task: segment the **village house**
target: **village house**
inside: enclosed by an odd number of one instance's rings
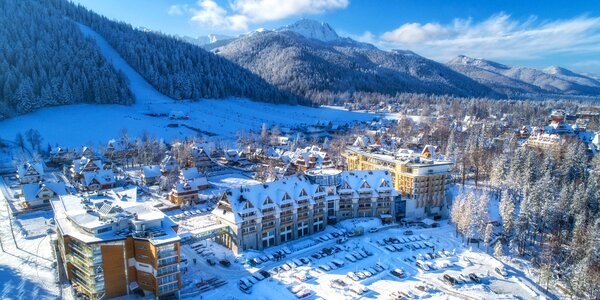
[[[282,156],[282,160],[290,164],[289,170],[292,172],[305,172],[305,171],[317,168],[332,168],[333,165],[327,153],[317,146],[312,146],[300,149],[296,149],[296,151],[292,152],[287,152]]]
[[[75,155],[74,151],[70,151],[69,149],[65,149],[59,146],[55,147],[54,147],[50,150],[49,157],[49,163],[56,164],[64,164],[72,161]]]
[[[50,206],[50,200],[67,194],[64,183],[48,182],[43,183],[31,183],[22,185],[22,192],[20,196],[21,206],[25,208],[33,208],[45,206]]]
[[[200,175],[198,168],[194,167],[189,167],[191,168],[184,168],[180,170],[179,178],[182,182],[192,180],[201,176]]]
[[[198,192],[209,188],[209,184],[206,177],[200,177],[185,181],[174,184],[172,189],[167,196],[169,200],[176,205],[180,205],[196,203],[200,203]],[[206,201],[204,198],[202,201]]]
[[[179,169],[179,162],[169,153],[167,153],[161,162],[160,165],[161,172],[164,174],[177,172]]]
[[[142,169],[141,179],[143,184],[147,186],[153,185],[159,183],[160,179],[162,175],[161,170],[159,165],[152,165],[148,166],[144,166]]]
[[[79,181],[83,176],[83,172],[91,172],[96,171],[102,168],[102,160],[94,160],[84,156],[79,159],[73,160],[72,165],[70,171],[70,175],[74,180]]]
[[[44,180],[44,168],[43,163],[39,162],[25,162],[18,165],[17,168],[17,172],[16,176],[20,184],[36,183]]]
[[[96,170],[94,171],[87,171],[82,173],[82,176],[79,182],[80,189],[88,191],[95,191],[109,189],[113,188],[116,182],[115,176],[112,170]]]

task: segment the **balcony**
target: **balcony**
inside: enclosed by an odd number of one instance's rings
[[[156,276],[159,277],[166,275],[180,272],[179,269],[179,265],[175,265],[174,267],[170,267],[168,266],[163,268],[159,268]]]
[[[169,257],[178,256],[178,254],[176,250],[163,250],[158,252],[158,258],[160,259]]]

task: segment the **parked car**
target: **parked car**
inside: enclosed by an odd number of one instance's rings
[[[452,286],[458,284],[458,280],[455,278],[447,274],[444,274],[443,277],[443,281]]]
[[[228,267],[232,264],[231,263],[229,260],[225,259],[222,259],[218,262],[222,265]]]
[[[358,281],[361,279],[353,272],[349,272],[348,274],[347,272],[347,277],[354,281]]]
[[[481,279],[474,273],[470,273],[469,275],[468,273],[468,277],[473,281],[477,283],[481,283]]]
[[[367,232],[371,233],[375,233],[379,230],[377,229],[379,228],[373,227],[367,230],[369,231]]]
[[[207,258],[206,260],[208,264],[212,266],[216,265],[216,264],[215,260],[211,258]]]
[[[430,269],[430,267],[424,262],[420,260],[417,260],[416,262],[416,266],[423,270],[424,271],[429,271]]]
[[[413,232],[410,230],[406,230],[405,232],[404,230],[404,235],[408,235],[406,236],[410,235],[413,235]]]
[[[398,268],[396,268],[389,272],[393,275],[399,278],[403,278],[404,277],[404,273],[402,269]]]
[[[507,272],[503,269],[505,268],[500,267],[496,267],[495,270],[496,273],[505,278],[509,277],[508,276]]]
[[[345,257],[347,260],[353,263],[357,261],[355,257],[349,254],[348,253]]]

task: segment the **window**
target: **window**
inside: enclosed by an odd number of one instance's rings
[[[110,232],[112,229],[112,227],[108,226],[110,227],[107,227],[101,228],[97,230],[97,234],[105,233],[106,232]]]

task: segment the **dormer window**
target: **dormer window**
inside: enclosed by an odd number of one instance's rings
[[[303,189],[302,189],[299,196],[302,197],[307,196],[307,194],[305,190]]]
[[[369,184],[365,181],[363,181],[362,185],[361,183],[361,188],[371,188]]]
[[[267,197],[264,202],[263,205],[273,204],[273,202],[271,198],[269,197]]]
[[[281,200],[290,200],[291,198],[287,192],[285,192],[283,196],[283,199]]]
[[[243,207],[244,210],[254,208],[252,204],[248,201],[246,201],[244,205],[244,209]]]
[[[387,180],[383,180],[381,185],[379,186],[382,187],[390,187],[389,182]]]

